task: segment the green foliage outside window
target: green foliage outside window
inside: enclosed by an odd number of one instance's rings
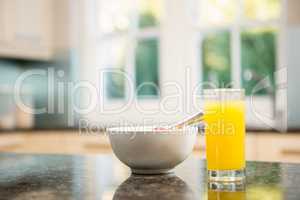
[[[157,39],[142,39],[144,40],[139,40],[137,45],[136,52],[135,64],[136,80],[137,95],[141,97],[144,96],[154,96],[158,95],[158,91],[159,92],[157,88],[159,85],[158,62],[159,62],[158,51],[158,45],[159,43]]]
[[[242,84],[246,91],[246,94],[249,95],[253,92],[257,95],[261,95],[272,94],[275,86],[274,73],[276,66],[276,32],[273,30],[267,30],[256,29],[249,31],[243,32],[241,36],[241,51],[242,73]],[[260,87],[265,88],[255,92],[254,89]],[[265,79],[267,81],[261,81]]]
[[[159,23],[157,19],[153,14],[154,13],[148,12],[144,12],[146,13],[142,13],[139,18],[139,27],[142,28],[154,26],[159,24],[157,23]]]
[[[107,97],[111,99],[115,99],[124,98],[125,94],[125,80],[124,75],[123,75],[121,70],[112,70],[114,71],[107,72],[106,81],[106,85]]]
[[[205,87],[209,87],[207,84],[208,82],[211,87],[229,87],[231,80],[231,76],[230,78],[231,73],[230,46],[230,35],[228,31],[219,31],[221,32],[211,33],[207,34],[204,39],[202,45],[202,55],[203,77],[203,82],[205,83]]]
[[[162,1],[160,0],[139,0],[139,24],[138,22],[139,28],[152,27],[159,25],[160,18],[162,11]]]
[[[241,32],[241,64],[242,72],[241,74],[242,86],[246,91],[246,95],[250,95],[254,92],[255,95],[267,95],[273,94],[275,85],[274,74],[276,67],[276,30],[272,29],[253,29],[253,30]],[[230,78],[231,71],[230,48],[230,36],[229,32],[221,31],[219,32],[207,34],[203,41],[202,46],[203,81],[209,84],[214,87],[230,87],[231,77]],[[263,88],[256,91],[254,90],[257,88]],[[207,87],[207,84],[204,86]]]

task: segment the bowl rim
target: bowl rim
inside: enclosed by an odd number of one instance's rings
[[[114,126],[116,127],[112,127],[106,128],[106,132],[109,133],[157,133],[184,133],[197,133],[198,131],[198,127],[192,126],[187,126],[180,129],[175,128],[171,128],[154,126]]]

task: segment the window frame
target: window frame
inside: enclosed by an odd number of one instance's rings
[[[275,72],[280,69],[280,59],[282,59],[280,53],[280,43],[282,32],[281,20],[283,16],[284,4],[283,0],[280,0],[280,11],[279,18],[275,20],[250,20],[245,18],[244,13],[244,0],[237,0],[237,10],[236,19],[231,23],[220,26],[219,25],[203,26],[201,25],[200,16],[200,5],[201,1],[208,1],[206,0],[191,0],[194,6],[194,16],[193,16],[196,20],[193,21],[194,27],[198,33],[198,47],[199,57],[201,57],[197,59],[198,66],[201,70],[202,73],[199,74],[198,80],[201,82],[203,81],[203,76],[202,51],[202,45],[205,34],[212,32],[216,32],[222,30],[227,30],[230,35],[230,46],[231,50],[230,55],[230,59],[232,64],[231,73],[231,81],[234,88],[242,88],[242,81],[241,44],[241,37],[242,31],[252,28],[258,28],[273,27],[278,30],[278,34],[276,38],[276,61]],[[246,109],[252,111],[252,114],[249,114],[248,113],[247,120],[248,128],[261,129],[271,129],[276,127],[276,110],[283,109],[287,108],[278,107],[278,103],[276,103],[277,93],[274,94],[275,99],[271,100],[268,95],[263,95],[259,96],[255,95],[253,97],[249,96],[245,96],[246,104]],[[252,104],[253,100],[257,105],[262,105],[263,113],[267,113],[268,116],[272,116],[273,120],[268,120],[267,125],[263,123],[257,122],[253,115],[254,112]],[[279,82],[277,78],[274,73],[275,83]]]
[[[137,29],[138,22],[136,17],[134,23],[136,25],[126,31],[121,31],[117,33],[102,34],[95,28],[98,24],[97,19],[97,0],[92,1],[79,1],[84,5],[80,7],[80,11],[84,17],[80,23],[84,29],[80,35],[81,39],[80,43],[81,49],[80,59],[81,73],[81,79],[88,80],[94,84],[100,92],[106,88],[99,84],[99,77],[93,72],[100,67],[97,64],[96,44],[108,38],[112,38],[125,35],[128,40],[129,46],[127,50],[129,55],[124,68],[130,76],[135,77],[135,50],[137,39],[155,36],[160,41],[159,46],[159,77],[160,89],[162,94],[160,98],[152,99],[138,99],[134,94],[134,100],[139,102],[147,108],[151,109],[168,93],[161,85],[167,81],[176,81],[185,88],[193,89],[192,87],[201,83],[202,79],[202,59],[199,53],[201,42],[205,29],[213,31],[214,30],[229,28],[231,33],[237,31],[236,38],[240,37],[241,28],[256,27],[275,25],[278,29],[277,46],[276,69],[278,69],[283,59],[281,55],[285,53],[279,50],[282,44],[282,30],[283,24],[282,19],[274,21],[245,23],[245,26],[237,26],[238,24],[219,27],[202,28],[194,21],[197,17],[196,4],[198,0],[179,1],[174,4],[173,0],[164,0],[161,2],[163,11],[159,26],[141,29]],[[105,114],[94,111],[86,117],[92,121],[96,121],[101,124],[109,123],[117,121],[121,118],[125,118],[134,122],[140,123],[141,117],[136,108],[132,107],[122,113],[110,115],[107,118]],[[195,110],[188,105],[186,109],[172,115],[159,113],[148,116],[151,117],[156,116],[154,122],[174,122],[180,120],[185,117],[199,111],[198,106]],[[100,101],[103,101],[110,107],[121,105],[126,101],[128,90],[135,91],[135,80],[132,88],[125,84],[125,97],[120,99],[108,99],[105,97],[100,97]],[[191,103],[192,91],[187,89],[183,91],[184,100],[186,104]],[[241,85],[239,66],[237,70],[233,67],[231,71],[239,82],[236,87]],[[189,66],[189,82],[186,81],[186,76],[182,72],[185,66]],[[281,15],[285,15],[283,6],[287,6],[283,2],[281,6]],[[251,126],[265,128],[265,125],[261,126],[251,122]],[[238,44],[233,51],[240,51],[240,44]],[[241,60],[237,60],[234,66],[238,66]],[[173,49],[172,53],[170,56],[169,48]],[[258,99],[258,102],[266,103],[265,102]],[[231,62],[234,63],[234,58],[231,58]],[[234,39],[240,42],[241,39]],[[235,59],[240,59],[240,53],[239,56]],[[231,53],[232,57],[236,53]],[[181,56],[177,60],[176,56]],[[172,71],[175,66],[176,70]],[[84,103],[84,96],[82,98]]]
[[[230,58],[232,65],[231,75],[234,87],[239,88],[242,86],[241,79],[241,34],[243,29],[255,28],[274,27],[278,30],[278,35],[280,34],[280,19],[263,21],[257,20],[246,20],[243,14],[244,7],[243,0],[236,0],[240,3],[238,3],[236,20],[234,20],[232,24],[221,26],[215,25],[205,27],[198,24],[200,23],[199,16],[198,14],[195,27],[199,34],[198,40],[200,44],[199,45],[201,48],[204,36],[204,35],[210,32],[215,32],[225,30],[229,32],[231,40],[230,43],[231,49]],[[276,52],[279,52],[279,46],[278,37],[277,38],[277,47]],[[198,62],[201,69],[203,69],[202,62]],[[196,1],[207,1],[205,0],[193,0]],[[282,13],[281,11],[279,18],[281,17]],[[278,63],[275,67],[277,69],[278,67]],[[278,61],[278,54],[276,58]],[[281,2],[281,7],[283,6]]]
[[[113,40],[120,37],[124,37],[128,45],[127,44],[128,51],[128,55],[125,60],[124,70],[127,75],[131,77],[132,82],[131,86],[125,83],[125,89],[124,94],[126,95],[122,98],[110,98],[106,95],[104,97],[104,101],[106,102],[121,103],[128,98],[129,91],[134,92],[134,97],[133,95],[134,100],[150,102],[152,101],[155,102],[159,101],[161,95],[154,95],[149,98],[141,98],[137,95],[136,86],[135,62],[136,54],[136,49],[138,41],[144,39],[152,39],[154,38],[158,40],[158,54],[160,54],[161,50],[160,40],[161,24],[154,26],[139,28],[139,9],[138,11],[139,1],[134,0],[133,3],[134,4],[133,9],[133,14],[131,17],[131,22],[127,30],[118,31],[114,31],[109,33],[103,33],[97,28],[96,32],[96,36],[97,46],[101,46],[102,41],[108,40]],[[96,25],[100,23],[97,20],[99,19],[99,14],[97,10],[100,2],[98,0],[94,0],[96,5],[95,18],[96,18],[95,23]],[[160,76],[161,58],[158,61],[158,74],[159,84],[161,79]],[[103,91],[106,89],[106,85],[100,86]],[[157,56],[160,58],[160,55]],[[105,91],[104,94],[107,94]],[[102,68],[103,66],[99,67]]]

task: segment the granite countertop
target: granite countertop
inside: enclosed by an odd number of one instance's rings
[[[129,169],[118,161],[112,154],[105,154],[97,156],[74,156],[15,154],[0,154],[0,200],[40,199],[47,200],[70,199],[87,200],[85,199],[122,200],[150,199],[154,200],[158,199],[162,200],[173,199],[187,200],[194,199],[223,200],[227,199],[234,200],[255,200],[260,199],[265,200],[300,199],[300,165],[295,164],[277,163],[247,162],[247,178],[245,184],[234,184],[220,185],[208,184],[206,180],[205,161],[193,156],[189,157],[185,162],[177,167],[173,174],[150,176],[143,176],[131,175]]]

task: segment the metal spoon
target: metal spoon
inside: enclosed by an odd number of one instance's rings
[[[195,114],[190,117],[187,118],[171,126],[171,128],[174,128],[179,129],[185,126],[190,126],[198,124],[203,121],[203,117],[204,113],[202,111],[200,112]]]

